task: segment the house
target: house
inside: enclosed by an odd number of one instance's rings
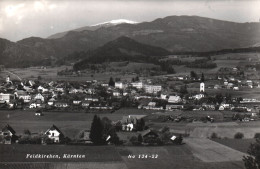
[[[219,110],[224,110],[233,108],[232,107],[232,105],[230,104],[225,103],[221,103],[219,107]]]
[[[121,82],[115,82],[115,88],[117,88],[122,89],[126,87],[126,85]]]
[[[156,131],[148,129],[149,130],[146,130],[142,132],[141,133],[141,134],[143,138],[143,142],[146,143],[156,143],[157,141],[155,140],[157,140],[159,136]]]
[[[138,122],[139,121],[147,115],[129,115],[127,116],[123,116],[122,121],[121,119],[122,129],[124,131],[132,131],[136,126]]]
[[[101,86],[106,87],[110,86],[109,85],[108,83],[102,83]]]
[[[52,98],[48,100],[47,104],[51,106],[53,106],[55,101],[57,101],[53,98]]]
[[[35,112],[35,116],[43,116],[42,110],[40,109]]]
[[[29,95],[26,91],[20,90],[18,90],[14,93],[15,95],[18,99],[22,99],[24,102],[25,103],[29,103],[31,100],[31,95]]]
[[[5,127],[4,126],[0,132],[0,139],[1,137],[0,143],[5,144],[11,144],[11,143],[16,141],[17,137],[15,134],[16,133],[11,126],[7,124]]]
[[[147,106],[143,106],[144,109],[153,110],[163,110],[163,108],[161,105],[160,107],[156,106],[156,102],[149,102]]]
[[[85,99],[87,101],[98,102],[99,100],[97,97],[93,96],[86,96]]]
[[[216,84],[215,86],[214,84],[214,89],[220,89],[222,87],[220,85]]]
[[[234,85],[233,83],[228,83],[227,85],[227,89],[232,89]]]
[[[84,108],[88,108],[90,105],[92,101],[85,101],[87,100],[83,101],[82,102],[81,106]]]
[[[69,94],[74,94],[78,93],[78,90],[74,88],[72,88],[69,90]]]
[[[64,88],[62,87],[56,87],[56,91],[59,92],[63,93],[64,92]]]
[[[145,92],[148,93],[157,93],[161,91],[162,90],[162,86],[158,85],[145,85]]]
[[[131,83],[132,87],[134,87],[138,89],[142,89],[144,86],[143,82],[135,82]]]
[[[212,104],[203,103],[202,106],[204,110],[215,110],[215,106],[216,105]]]
[[[0,101],[6,101],[4,102],[9,103],[15,99],[15,95],[13,94],[8,94],[0,93]]]
[[[177,96],[169,96],[168,103],[178,103],[182,101],[180,100],[182,100],[180,96],[176,95]]]
[[[199,100],[204,97],[206,96],[203,94],[197,94],[193,96],[193,99],[198,100]]]
[[[45,99],[43,95],[39,93],[34,96],[34,100],[41,100],[43,103]]]
[[[55,102],[54,105],[54,107],[61,108],[65,108],[69,107],[68,103],[64,102]]]
[[[171,105],[167,104],[166,106],[166,110],[172,111],[170,110],[178,110],[183,109],[184,106],[182,105]]]
[[[82,100],[73,100],[73,104],[76,105],[80,105],[81,101]]]
[[[113,91],[113,96],[117,97],[121,96],[121,93],[118,91]]]
[[[234,90],[238,91],[239,89],[240,88],[236,86],[232,88],[234,89],[232,90]]]
[[[53,140],[55,144],[56,143],[59,143],[64,136],[62,132],[54,125],[52,125],[45,133],[45,135],[47,135],[49,139]]]
[[[43,93],[48,92],[48,89],[43,87],[44,86],[40,86],[37,88],[38,92]]]
[[[253,84],[252,80],[247,80],[246,82],[249,88],[253,88]]]
[[[167,99],[167,95],[165,94],[161,94],[160,97],[161,99],[166,100]]]

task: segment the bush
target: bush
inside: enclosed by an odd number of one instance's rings
[[[218,136],[214,131],[211,135],[211,139],[215,139],[219,137]]]
[[[174,144],[181,145],[183,140],[183,137],[181,133],[173,142]]]
[[[139,142],[137,137],[136,136],[132,136],[129,140],[133,145],[140,145],[142,143]]]
[[[254,139],[255,138],[256,138],[260,139],[260,133],[255,133]]]
[[[244,136],[244,134],[240,132],[239,132],[235,134],[234,137],[236,139],[242,139]]]

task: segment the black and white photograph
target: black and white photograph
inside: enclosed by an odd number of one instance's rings
[[[0,0],[0,169],[260,169],[260,0]]]

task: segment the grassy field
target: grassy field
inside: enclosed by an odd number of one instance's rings
[[[193,153],[196,157],[205,162],[218,162],[237,161],[241,161],[244,155],[246,155],[246,154],[226,146],[210,140],[208,139],[190,138],[186,138],[185,141],[186,142],[188,146],[190,146]]]
[[[103,112],[102,111],[95,113],[71,112],[44,112],[44,116],[35,116],[35,111],[31,110],[25,111],[17,110],[13,111],[3,110],[0,111],[1,114],[0,119],[0,128],[7,124],[11,125],[18,135],[21,135],[25,129],[29,130],[33,133],[38,133],[45,132],[50,126],[55,125],[67,136],[71,138],[75,138],[79,132],[85,129],[90,129],[93,118],[95,114],[97,114],[100,118],[107,117],[112,121],[116,121],[121,120],[123,116],[136,114],[141,115],[148,115],[152,113],[152,111],[147,111],[135,109],[121,109],[111,114]]]
[[[234,149],[242,152],[247,153],[248,149],[250,145],[251,144],[255,142],[255,139],[211,139],[216,142],[224,145]]]

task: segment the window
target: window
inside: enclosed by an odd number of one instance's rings
[[[54,137],[54,133],[52,133],[53,138]]]

